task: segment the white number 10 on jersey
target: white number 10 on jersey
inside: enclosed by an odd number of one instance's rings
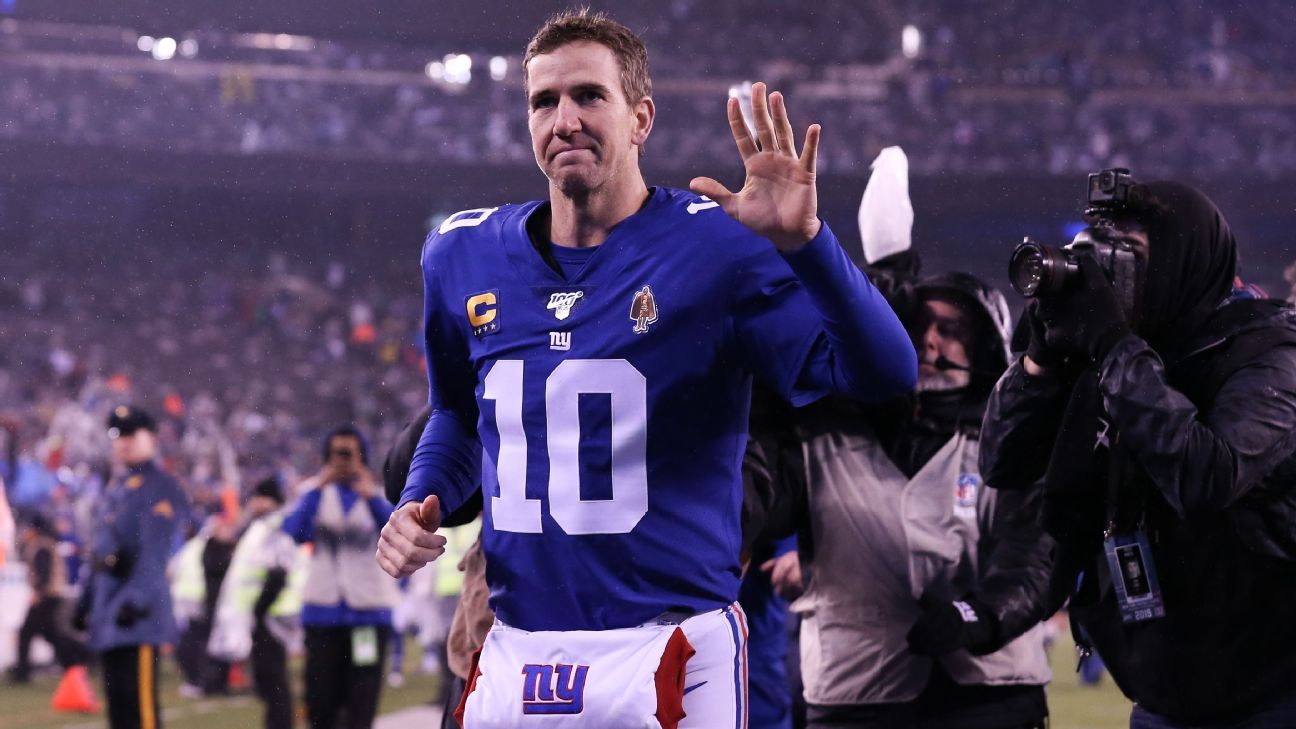
[[[630,533],[647,512],[646,432],[647,414],[646,378],[624,359],[571,359],[558,365],[545,381],[545,399],[549,470],[548,494],[550,515],[568,535]],[[523,425],[523,362],[519,360],[498,360],[485,377],[483,399],[495,400],[500,447],[496,464],[500,495],[491,497],[494,528],[502,531],[541,533],[541,500],[526,497],[527,443]],[[579,425],[579,395],[592,393],[611,395],[611,477],[613,498],[605,500],[582,500],[580,496]]]

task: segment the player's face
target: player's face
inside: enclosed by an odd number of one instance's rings
[[[949,302],[932,298],[922,303],[923,310],[916,327],[911,331],[919,361],[918,390],[943,390],[956,389],[967,386],[970,381],[970,373],[964,370],[948,369],[944,370],[936,368],[936,362],[942,357],[961,367],[971,366],[968,348],[972,323],[969,316],[959,307]]]
[[[628,104],[621,87],[619,63],[611,50],[596,42],[576,42],[534,57],[527,66],[529,93],[529,127],[536,161],[553,186],[569,197],[584,196],[599,189],[610,181],[637,178],[639,147],[646,139],[651,128],[654,110],[650,98]]]

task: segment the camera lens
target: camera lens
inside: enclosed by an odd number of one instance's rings
[[[1043,247],[1033,242],[1027,241],[1022,244],[1014,251],[1009,264],[1009,276],[1011,285],[1020,295],[1030,298],[1037,296],[1049,272],[1049,262],[1047,253]]]

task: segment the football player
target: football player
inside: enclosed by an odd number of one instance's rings
[[[913,388],[916,376],[915,352],[897,318],[817,215],[815,174],[820,128],[811,126],[798,153],[783,96],[753,86],[754,138],[733,98],[727,116],[747,174],[737,193],[710,178],[696,178],[688,191],[646,185],[639,166],[656,117],[644,45],[630,30],[603,15],[578,10],[553,17],[532,39],[523,58],[529,125],[536,161],[550,182],[548,201],[468,210],[451,216],[430,235],[423,250],[426,349],[432,414],[418,446],[401,502],[382,533],[376,559],[394,577],[406,576],[444,552],[438,522],[481,485],[485,498],[484,548],[496,619],[460,707],[469,727],[524,726],[543,716],[547,726],[739,727],[745,725],[745,623],[735,601],[739,583],[741,479],[752,377],[799,405],[835,392],[864,400],[886,399]]]

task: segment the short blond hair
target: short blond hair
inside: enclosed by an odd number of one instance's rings
[[[529,95],[529,77],[527,71],[530,61],[538,55],[549,53],[563,46],[578,42],[593,42],[608,47],[619,63],[622,90],[628,104],[632,106],[652,94],[646,45],[635,33],[603,12],[593,12],[587,6],[563,11],[552,16],[540,27],[527,45],[523,60],[524,78],[524,91]]]

